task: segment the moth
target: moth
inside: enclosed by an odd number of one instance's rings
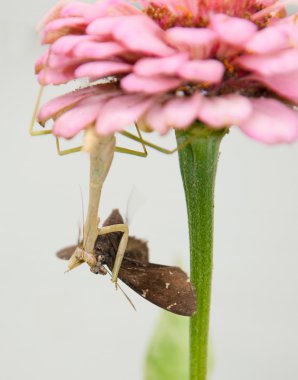
[[[129,235],[124,257],[119,270],[118,278],[145,299],[166,310],[173,313],[184,316],[193,316],[196,312],[196,293],[186,273],[180,267],[157,264],[149,262],[149,252],[147,242]],[[116,255],[123,232],[118,231],[98,236],[95,242],[93,253],[96,259],[96,265],[91,267],[92,273],[105,275],[107,272],[107,268],[112,271],[115,263]],[[116,208],[105,221],[103,226],[110,226],[124,223],[122,216]],[[59,258],[68,260],[77,246],[72,246],[61,250],[56,254]]]

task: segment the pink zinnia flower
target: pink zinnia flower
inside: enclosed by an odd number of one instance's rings
[[[283,7],[274,0],[232,0],[228,1],[210,0],[140,0],[137,7],[133,3],[122,0],[106,0],[93,4],[73,2],[57,7],[44,24],[42,32],[43,43],[51,45],[35,66],[41,84],[62,84],[74,79],[88,78],[90,87],[76,91],[53,100],[41,108],[38,118],[43,123],[50,119],[54,120],[53,133],[69,138],[90,125],[95,125],[98,134],[108,134],[117,131],[138,120],[152,129],[165,134],[170,128],[185,129],[197,121],[217,129],[229,127],[235,125],[252,138],[267,143],[294,142],[298,137],[298,114],[294,107],[298,104],[298,15],[287,16]]]

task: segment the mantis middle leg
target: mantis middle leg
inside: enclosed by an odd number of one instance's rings
[[[128,226],[125,224],[114,224],[116,225],[107,226],[101,227],[103,228],[98,229],[98,235],[102,235],[114,232],[123,232],[118,248],[112,272],[112,280],[116,285],[119,272],[126,249],[128,241],[129,231]]]

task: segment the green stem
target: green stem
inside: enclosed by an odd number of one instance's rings
[[[179,151],[180,168],[185,192],[187,206],[189,227],[190,247],[191,280],[196,289],[197,295],[197,313],[191,318],[190,325],[190,380],[206,380],[207,376],[208,338],[212,273],[213,239],[214,197],[214,189],[220,142],[226,131],[222,130],[217,131],[211,130],[203,126],[196,125],[191,129],[187,131],[177,131],[176,135],[178,146],[195,133],[196,138],[183,149]]]

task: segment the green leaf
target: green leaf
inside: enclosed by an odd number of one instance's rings
[[[188,361],[189,351],[188,347],[189,337],[189,318],[178,316],[165,311],[161,316],[148,349],[145,367],[145,380],[188,380]]]

